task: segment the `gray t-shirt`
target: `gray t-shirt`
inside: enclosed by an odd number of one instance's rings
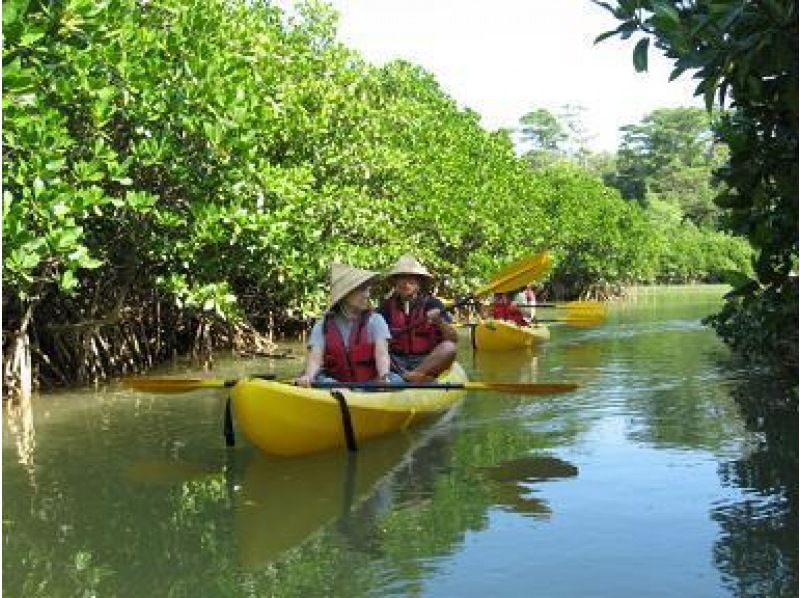
[[[367,334],[369,342],[373,343],[380,340],[388,340],[392,337],[384,317],[373,311],[367,323]],[[338,312],[334,317],[333,321],[338,328],[346,348],[349,344],[349,340],[352,329],[357,320],[348,320]],[[324,353],[325,343],[323,331],[323,318],[319,318],[315,323],[310,334],[308,345],[311,348],[320,348]]]

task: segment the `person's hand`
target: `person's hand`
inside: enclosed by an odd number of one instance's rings
[[[383,375],[379,375],[373,380],[377,384],[390,384],[391,382],[391,378],[389,374],[388,373]]]
[[[426,314],[428,321],[435,324],[439,324],[443,323],[442,316],[442,310],[437,308],[428,311]]]
[[[310,387],[312,382],[311,377],[306,374],[303,374],[295,379],[295,385],[300,386],[306,387]]]

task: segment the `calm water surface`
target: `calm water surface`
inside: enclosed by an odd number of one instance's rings
[[[473,354],[465,341],[460,358],[474,379],[530,381],[574,380],[582,384],[578,392],[546,398],[474,393],[446,421],[364,445],[354,457],[336,452],[298,459],[269,459],[238,437],[237,448],[225,450],[222,435],[223,392],[211,390],[172,396],[135,393],[114,385],[100,390],[43,395],[27,410],[5,410],[3,433],[3,592],[5,596],[699,596],[797,596],[797,412],[790,407],[776,415],[761,413],[758,400],[783,401],[787,391],[779,384],[732,365],[727,350],[699,320],[720,306],[720,287],[643,293],[638,299],[613,308],[607,325],[592,330],[553,326],[551,341],[535,354]],[[250,372],[295,373],[300,361],[220,361],[214,375],[231,377]],[[174,368],[170,374],[196,374]]]

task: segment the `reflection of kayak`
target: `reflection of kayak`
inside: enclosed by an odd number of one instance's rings
[[[347,515],[353,507],[373,493],[376,485],[399,464],[411,445],[409,435],[394,435],[373,443],[368,450],[351,453],[344,451],[330,451],[298,459],[287,459],[256,453],[245,469],[236,501],[234,524],[241,564],[251,570],[261,567],[276,559],[284,552],[301,544],[322,527]]]
[[[475,329],[475,345],[478,350],[495,351],[502,351],[530,347],[551,337],[548,327],[543,325],[521,327],[511,322],[491,319],[478,324]]]
[[[262,379],[249,379],[239,382],[232,390],[233,406],[239,425],[251,442],[267,453],[279,455],[300,455],[346,446],[342,409],[329,390],[304,388]],[[387,392],[363,392],[339,390],[347,405],[356,443],[406,428],[450,409],[463,395],[463,390],[402,390]],[[463,368],[457,363],[439,378],[441,382],[462,383],[467,379]]]
[[[538,359],[537,355],[538,347],[534,346],[531,350],[505,351],[475,351],[473,363],[476,369],[475,375],[482,380],[490,381],[497,380],[512,380],[523,383],[536,383],[538,379],[537,375]]]

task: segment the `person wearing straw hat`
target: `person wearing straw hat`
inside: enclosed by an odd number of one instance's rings
[[[441,301],[431,295],[427,289],[434,278],[427,269],[411,255],[402,255],[385,275],[393,286],[392,293],[384,302],[379,311],[388,323],[392,336],[389,346],[393,370],[409,382],[424,382],[432,380],[451,366],[456,356],[457,333]]]
[[[334,262],[331,267],[330,276],[331,296],[327,312],[314,325],[309,338],[309,348],[304,373],[295,380],[298,385],[309,386],[314,382],[361,382],[372,381],[401,384],[405,381],[400,376],[390,371],[388,344],[391,335],[384,318],[370,308],[369,300],[371,284],[381,276],[377,273]]]

